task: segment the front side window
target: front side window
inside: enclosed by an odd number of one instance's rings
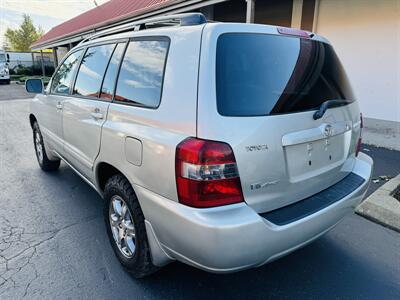
[[[0,54],[0,63],[2,63],[6,62],[6,58],[5,54]]]
[[[52,80],[51,92],[59,94],[69,94],[73,78],[74,78],[75,71],[78,65],[79,59],[83,51],[84,50],[80,50],[73,53],[66,59],[64,61],[57,71]]]
[[[159,40],[137,40],[130,42],[123,60],[120,72],[115,96],[115,100],[119,102],[123,102],[145,107],[156,108],[160,104],[164,71],[169,42],[167,39],[161,39]]]
[[[104,74],[111,56],[115,48],[115,44],[107,44],[104,45],[88,48],[85,54],[82,59],[81,65],[80,65],[74,88],[74,94],[83,96],[88,97],[98,97],[100,92],[102,82]]]

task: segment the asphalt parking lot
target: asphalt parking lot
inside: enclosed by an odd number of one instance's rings
[[[170,299],[212,299],[227,298],[266,299],[270,298],[325,299],[341,298],[352,299],[400,299],[400,234],[354,214],[348,216],[330,232],[310,245],[286,257],[257,269],[226,275],[211,274],[177,263],[171,264],[149,278],[137,281],[125,273],[115,257],[109,244],[102,218],[102,199],[69,168],[64,163],[58,172],[48,174],[41,171],[38,167],[33,149],[31,131],[28,120],[29,101],[25,100],[0,102],[0,299],[28,298],[33,299],[78,298],[99,299],[151,299],[155,298]],[[397,175],[400,171],[399,152],[365,146],[366,151],[376,160],[375,175]],[[370,193],[379,185],[372,184]],[[0,85],[0,95],[4,92]]]
[[[19,99],[27,99],[32,97],[32,95],[26,92],[25,89],[24,84],[17,84],[14,82],[10,83],[12,84],[0,84],[0,101],[4,100]]]

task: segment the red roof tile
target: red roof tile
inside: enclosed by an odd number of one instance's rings
[[[41,45],[62,38],[97,28],[120,20],[126,18],[137,15],[169,5],[169,2],[176,2],[176,0],[110,0],[110,1],[77,16],[53,28],[41,37],[40,39],[33,43],[33,46]]]

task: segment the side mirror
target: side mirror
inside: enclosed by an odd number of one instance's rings
[[[35,79],[27,79],[25,83],[25,87],[27,92],[29,93],[33,93],[38,94],[43,93],[44,87],[42,79],[37,79],[33,78]]]

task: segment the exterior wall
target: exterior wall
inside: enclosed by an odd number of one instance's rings
[[[400,122],[400,1],[396,0],[320,0],[314,24],[314,31],[328,38],[334,46],[347,71],[362,110],[365,117],[390,121]]]

